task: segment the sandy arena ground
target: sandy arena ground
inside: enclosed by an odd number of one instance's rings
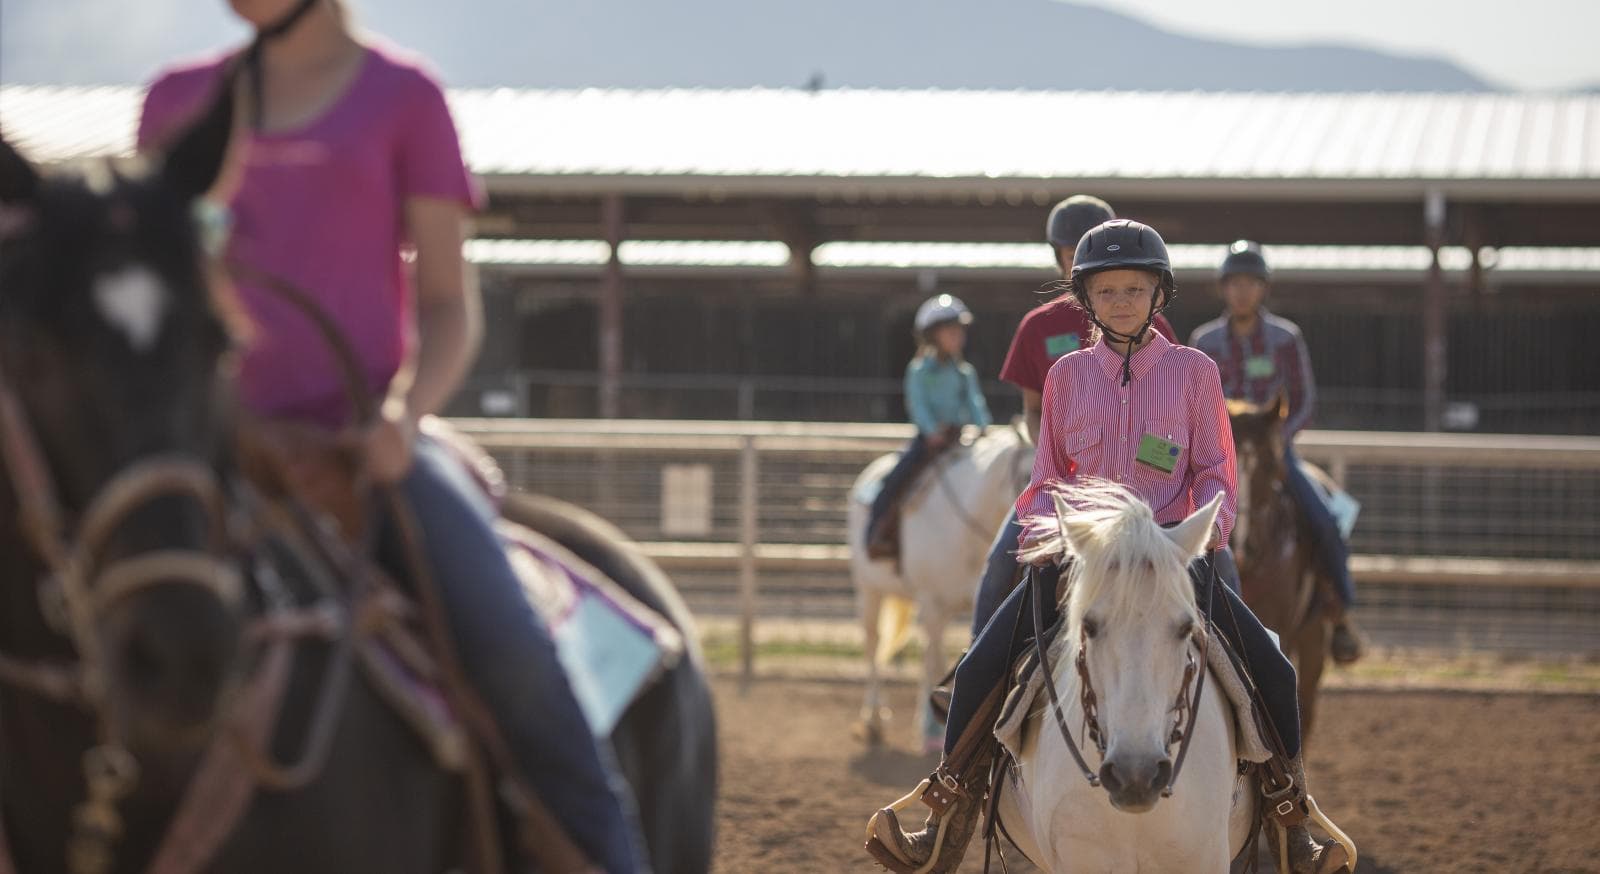
[[[1352,835],[1361,849],[1360,874],[1416,874],[1420,872],[1600,872],[1600,829],[1594,824],[1600,797],[1600,694],[1554,695],[1463,692],[1332,690],[1326,695],[1323,720],[1310,747],[1311,778],[1321,806]],[[877,871],[861,848],[864,822],[873,809],[907,792],[936,762],[911,751],[906,725],[897,719],[887,746],[870,752],[851,735],[860,701],[860,684],[836,680],[757,680],[744,696],[733,680],[718,680],[723,766],[718,863],[719,874]],[[911,686],[891,686],[890,703],[900,715],[911,714]],[[975,848],[961,872],[981,872],[981,847]]]

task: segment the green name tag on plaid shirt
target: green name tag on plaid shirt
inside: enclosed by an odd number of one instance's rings
[[[1276,373],[1275,363],[1272,357],[1262,355],[1248,357],[1245,362],[1245,375],[1251,379],[1262,379],[1271,377]]]
[[[1047,355],[1053,358],[1059,357],[1077,350],[1081,345],[1081,339],[1075,332],[1047,337],[1045,341]]]
[[[1150,434],[1146,434],[1141,438],[1136,455],[1137,462],[1169,474],[1175,470],[1182,452],[1181,446]]]

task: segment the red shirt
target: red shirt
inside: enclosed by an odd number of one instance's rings
[[[1067,354],[1089,345],[1093,327],[1086,314],[1069,294],[1035,308],[1026,314],[1018,326],[1000,375],[1003,380],[1024,389],[1042,393],[1046,376],[1053,362]],[[1153,323],[1154,328],[1169,341],[1176,342],[1176,337],[1171,326],[1164,317],[1158,314]]]
[[[1202,352],[1157,337],[1138,349],[1131,358],[1131,384],[1121,385],[1122,357],[1103,343],[1064,357],[1050,369],[1042,401],[1043,415],[1031,483],[1016,502],[1017,518],[1026,526],[1023,541],[1031,539],[1038,526],[1055,517],[1051,487],[1084,476],[1114,481],[1131,489],[1151,506],[1158,523],[1179,522],[1221,492],[1223,501],[1216,521],[1225,545],[1235,518],[1236,473],[1231,428],[1216,364]],[[1164,470],[1140,460],[1140,445],[1148,439],[1171,459]]]

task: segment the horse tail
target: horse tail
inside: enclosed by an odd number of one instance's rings
[[[911,629],[911,619],[915,609],[915,603],[907,598],[896,595],[886,595],[881,604],[878,617],[878,627],[879,633],[877,650],[874,656],[875,662],[879,668],[887,667],[888,662],[903,649],[909,640]]]

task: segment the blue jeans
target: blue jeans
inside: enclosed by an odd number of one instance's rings
[[[991,545],[983,574],[975,598],[971,632],[972,639],[976,639],[1000,605],[1016,586],[1021,571],[1018,565],[1016,555],[1022,529],[1014,506]]]
[[[463,668],[494,715],[524,775],[581,850],[610,874],[647,872],[631,791],[619,774],[607,741],[596,742],[566,679],[548,628],[529,604],[492,527],[496,511],[461,464],[440,445],[424,436],[416,442],[414,467],[400,486],[414,511]],[[391,524],[381,545],[386,566],[402,570],[406,565]]]
[[[1349,552],[1334,516],[1327,507],[1315,486],[1301,468],[1291,440],[1285,446],[1286,479],[1290,493],[1308,520],[1315,543],[1315,552],[1323,570],[1330,578],[1342,603],[1348,608],[1355,603],[1354,583],[1349,570]]]
[[[1032,585],[1048,586],[1044,602],[1048,615],[1042,616],[1040,626],[1048,629],[1056,620],[1059,606],[1054,595],[1061,570],[1055,567],[1027,569],[1024,585],[1019,586],[1001,603],[957,667],[945,737],[945,755],[949,754],[987,694],[1000,682],[1025,645],[1031,645],[1034,631]],[[1268,716],[1291,758],[1300,752],[1300,730],[1295,669],[1238,594],[1237,570],[1226,549],[1217,551],[1216,574],[1226,583],[1217,590],[1209,617],[1247,665],[1261,693]],[[1210,580],[1210,570],[1204,557],[1190,564],[1190,573],[1197,590],[1199,607],[1205,613],[1205,590]]]
[[[871,542],[873,530],[896,503],[908,485],[913,474],[920,469],[929,452],[925,434],[918,433],[907,445],[900,455],[895,465],[883,478],[869,513],[865,538],[867,542]]]

